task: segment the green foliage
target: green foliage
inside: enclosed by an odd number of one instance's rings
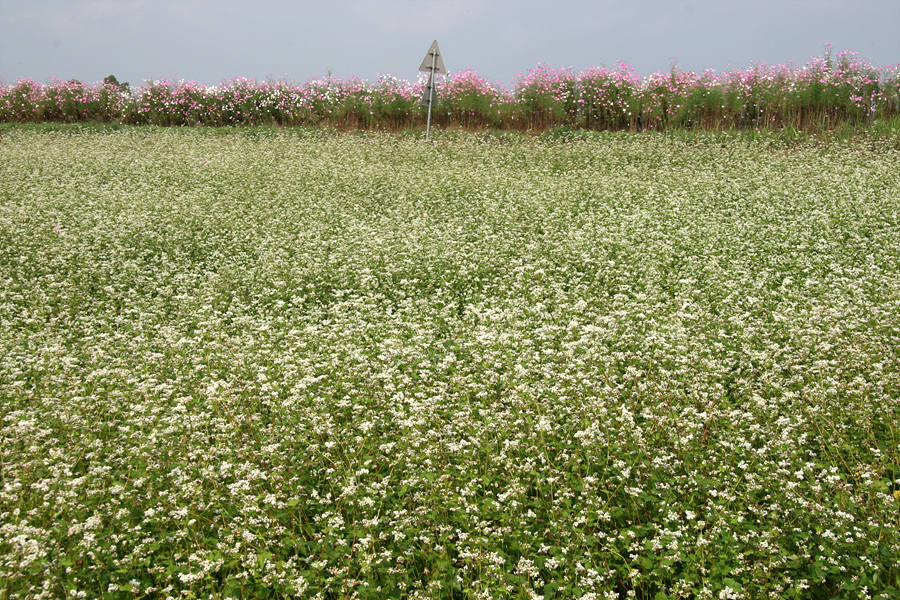
[[[0,594],[9,599],[46,597],[325,598],[804,598],[900,596],[900,308],[900,221],[900,167],[894,137],[822,138],[734,128],[718,131],[686,126],[659,137],[558,128],[538,137],[506,132],[442,132],[426,145],[416,133],[348,135],[317,128],[182,128],[32,124],[0,128],[0,451]]]
[[[121,92],[128,93],[130,92],[130,84],[127,82],[119,82],[114,75],[109,75],[102,80],[104,84],[111,87],[118,88]]]
[[[439,102],[432,110],[434,123],[441,128],[477,130],[494,129],[543,132],[557,128],[624,131],[720,130],[791,131],[826,133],[893,122],[900,110],[900,81],[896,67],[875,68],[849,51],[813,59],[801,69],[790,65],[752,65],[747,71],[684,73],[673,64],[669,72],[639,76],[629,64],[618,63],[615,69],[593,68],[578,74],[541,65],[518,77],[511,92],[488,82],[471,69],[437,78]],[[54,81],[44,86],[28,79],[0,87],[0,122],[114,122],[139,125],[221,127],[232,126],[326,127],[347,130],[403,131],[423,126],[427,111],[420,103],[424,82],[415,83],[383,75],[374,85],[355,78],[313,79],[300,86],[286,81],[255,81],[237,77],[213,87],[187,81],[155,80],[135,90],[110,75],[99,84],[87,85],[77,81]]]

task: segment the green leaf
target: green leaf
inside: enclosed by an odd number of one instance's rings
[[[859,586],[859,582],[851,580],[845,580],[841,586],[846,590],[851,591],[856,590]]]

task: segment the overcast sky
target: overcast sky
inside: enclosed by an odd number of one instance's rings
[[[805,63],[811,56],[823,54],[827,43],[836,51],[852,49],[879,66],[900,63],[900,0],[259,0],[0,0],[0,79],[9,84],[23,77],[45,82],[54,77],[94,83],[111,74],[134,85],[164,77],[192,80],[209,85],[237,76],[260,80],[270,77],[298,82],[330,74],[343,78],[354,76],[374,82],[381,73],[412,80],[432,41],[437,38],[446,68],[452,73],[470,66],[489,81],[508,86],[520,74],[542,63],[554,68],[571,67],[576,71],[595,66],[612,66],[621,59],[643,74],[668,70],[673,59],[682,70],[745,68],[751,63]]]

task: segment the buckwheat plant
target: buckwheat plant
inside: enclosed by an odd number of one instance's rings
[[[900,152],[882,143],[799,144],[786,149],[758,142],[611,135],[557,142],[530,137],[438,136],[429,145],[410,137],[283,133],[254,137],[181,129],[121,130],[114,133],[7,131],[0,149],[0,599],[78,598],[583,598],[899,598],[900,586]]]

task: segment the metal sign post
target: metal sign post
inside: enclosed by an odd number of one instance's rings
[[[421,102],[422,105],[427,105],[428,109],[426,129],[426,140],[430,139],[430,131],[432,107],[437,104],[438,101],[434,78],[434,74],[447,74],[436,39],[431,46],[425,58],[419,68],[419,71],[429,73],[428,79]]]
[[[436,91],[434,88],[434,74],[433,70],[429,75],[424,94],[423,101],[427,104],[428,108],[426,130],[426,141],[428,141],[430,137],[430,127],[431,123],[432,107],[436,102]]]

